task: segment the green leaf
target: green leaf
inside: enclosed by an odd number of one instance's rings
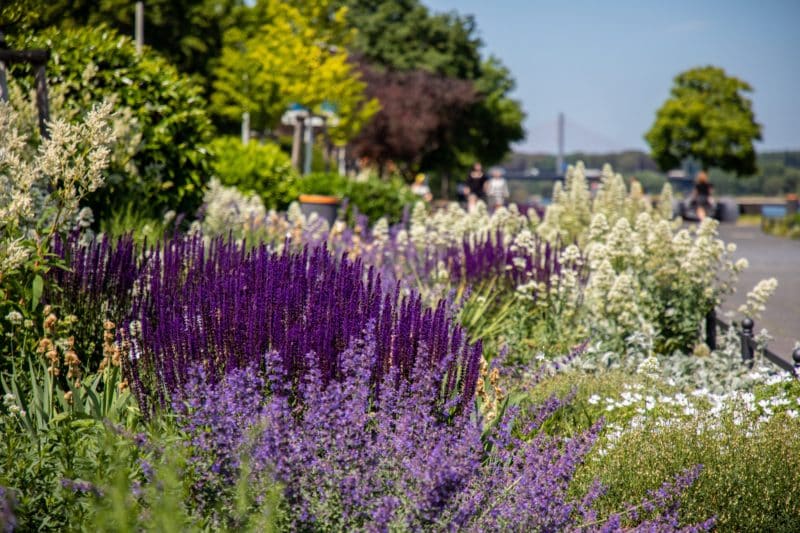
[[[42,277],[37,274],[34,279],[32,285],[32,289],[31,310],[35,310],[38,305],[40,301],[43,290],[43,286],[44,282]]]

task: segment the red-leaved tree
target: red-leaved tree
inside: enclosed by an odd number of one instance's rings
[[[402,71],[384,71],[362,64],[363,79],[367,84],[366,94],[368,98],[377,98],[381,105],[381,111],[377,113],[350,144],[353,154],[358,157],[367,157],[383,169],[388,161],[392,161],[407,172],[417,169],[424,157],[452,140],[460,118],[467,109],[480,99],[471,81],[445,77],[422,70]]]

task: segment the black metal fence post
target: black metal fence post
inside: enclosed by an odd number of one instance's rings
[[[756,345],[753,320],[745,317],[741,322],[741,329],[738,333],[739,337],[742,362],[753,368]],[[800,348],[796,349],[789,358],[780,356],[771,351],[768,347],[762,347],[761,352],[765,360],[795,375],[800,379]],[[713,349],[716,345],[716,331],[727,332],[735,323],[729,324],[717,317],[716,312],[709,312],[706,316],[706,344]],[[794,361],[793,365],[790,359]]]
[[[9,92],[7,81],[6,72],[6,67],[4,63],[0,60],[0,102],[8,102],[10,97]],[[0,30],[0,49],[6,49],[7,47],[4,34],[1,28]]]
[[[711,351],[716,350],[717,346],[716,340],[717,324],[716,309],[712,309],[707,313],[705,322],[706,330],[706,344]]]
[[[741,340],[741,347],[742,361],[752,368],[754,360],[754,351],[753,347],[754,337],[754,323],[752,319],[748,318],[744,318],[741,323],[742,327]]]
[[[49,110],[46,73],[46,65],[50,57],[50,50],[26,50],[22,51],[14,50],[10,50],[5,47],[4,43],[0,43],[0,63],[7,65],[15,63],[23,63],[30,64],[34,70],[34,74],[36,87],[36,101],[38,110],[40,131],[43,138],[49,138],[49,131],[47,125],[49,121]],[[5,88],[2,92],[6,92]]]
[[[795,377],[800,378],[800,346],[794,350],[792,354],[792,358],[794,362],[793,371]]]

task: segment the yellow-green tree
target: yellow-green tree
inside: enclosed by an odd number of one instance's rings
[[[350,62],[346,48],[355,34],[346,22],[346,8],[334,6],[331,0],[286,1],[281,0],[261,0],[252,8],[253,28],[233,29],[226,34],[220,65],[215,71],[214,92],[211,99],[213,112],[230,120],[238,120],[245,111],[250,113],[253,126],[257,128],[271,128],[279,122],[281,116],[291,104],[299,104],[317,114],[324,114],[323,106],[334,109],[338,121],[328,129],[333,143],[342,144],[357,134],[361,127],[379,108],[378,101],[365,98],[365,85],[354,65]]]

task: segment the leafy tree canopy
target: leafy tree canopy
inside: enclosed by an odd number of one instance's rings
[[[347,15],[351,25],[358,29],[353,46],[365,59],[372,63],[397,70],[425,69],[438,74],[463,79],[473,79],[479,76],[481,71],[481,59],[479,49],[482,43],[475,35],[476,25],[473,16],[460,16],[452,13],[432,15],[418,0],[343,0],[343,4],[348,8]]]
[[[448,140],[438,144],[434,150],[427,149],[406,163],[416,161],[421,167],[446,171],[466,167],[476,159],[491,163],[501,160],[508,151],[511,143],[525,137],[521,126],[524,115],[519,102],[509,98],[515,84],[507,68],[496,58],[482,59],[480,53],[481,41],[476,35],[475,18],[452,13],[432,14],[417,0],[343,0],[351,26],[359,28],[352,46],[363,59],[383,69],[405,71],[425,70],[437,75],[471,82],[476,96],[470,104],[462,109],[458,116],[447,121],[447,131],[440,131],[437,137]],[[385,139],[373,137],[377,150]],[[378,96],[382,106],[393,105]],[[360,140],[362,148],[367,140],[362,136]]]
[[[423,167],[443,169],[468,167],[476,160],[491,163],[499,162],[507,155],[510,143],[524,138],[524,131],[522,125],[525,115],[518,101],[507,96],[515,88],[515,83],[508,70],[497,58],[491,57],[481,63],[481,76],[472,81],[474,89],[479,97],[468,107],[455,124],[451,143],[433,152],[423,160]]]
[[[223,32],[240,24],[245,12],[244,0],[146,0],[144,12],[145,17],[144,26],[145,43],[158,52],[181,71],[197,75],[205,82],[210,81],[212,69],[216,65],[222,45]],[[105,24],[113,28],[123,35],[133,36],[134,18],[134,2],[127,0],[20,0],[11,2],[9,7],[0,8],[0,24],[6,23],[8,33],[24,30],[38,31],[49,26],[54,26],[64,29]]]
[[[271,128],[278,124],[281,116],[291,104],[298,104],[319,114],[326,108],[333,107],[338,122],[329,129],[332,140],[341,144],[354,136],[379,107],[378,102],[364,97],[365,86],[346,49],[354,34],[345,17],[346,9],[342,7],[335,8],[330,0],[318,0],[287,2],[279,0],[261,0],[253,9],[249,25],[242,29],[233,29],[226,34],[221,64],[215,71],[214,92],[212,96],[212,111],[231,120],[238,120],[244,111],[250,112],[254,127]]]
[[[743,93],[752,92],[751,86],[738,78],[727,75],[722,68],[707,66],[684,71],[675,78],[670,97],[658,111],[655,122],[644,137],[650,145],[654,158],[663,170],[674,168],[690,157],[700,162],[704,169],[715,167],[741,175],[753,175],[756,171],[756,156],[753,142],[761,139],[761,126],[756,122],[751,101]]]
[[[420,165],[425,158],[451,143],[454,126],[460,122],[459,118],[478,99],[473,84],[468,81],[439,75],[423,70],[403,71],[383,71],[363,65],[364,79],[367,83],[367,94],[382,102],[382,109],[363,129],[350,145],[356,156],[369,158],[383,168],[390,160],[401,164],[406,174]]]

